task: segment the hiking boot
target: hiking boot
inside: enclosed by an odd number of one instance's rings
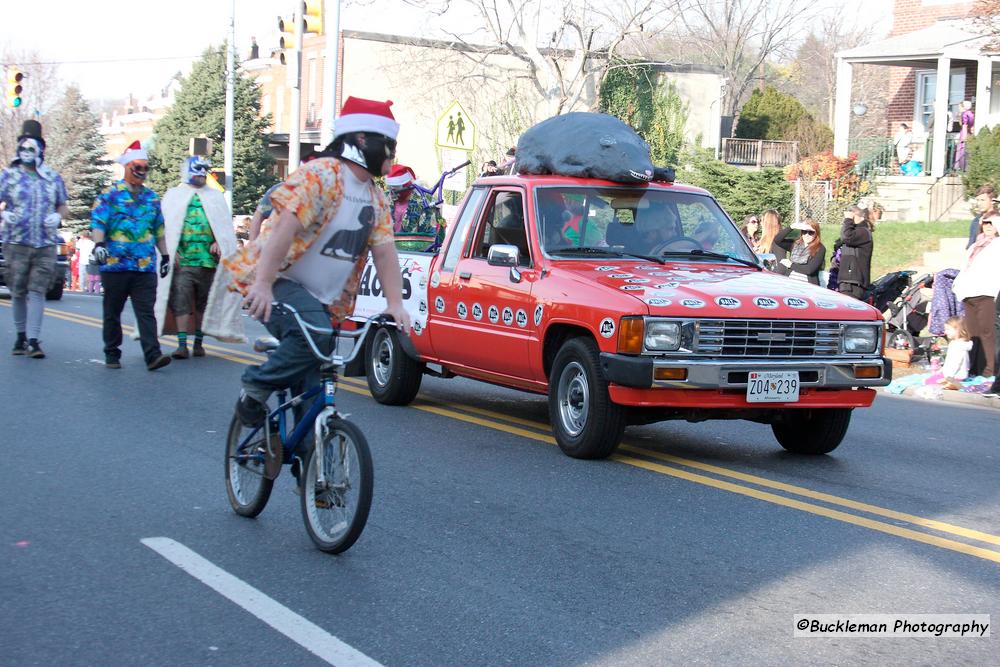
[[[119,358],[107,356],[105,360],[105,364],[106,368],[113,369],[121,369],[122,367]]]
[[[37,339],[29,339],[27,343],[26,354],[29,358],[34,358],[38,359],[45,358],[45,352],[41,349]]]
[[[185,359],[189,358],[190,354],[186,345],[179,345],[177,349],[170,355],[174,359]]]
[[[27,339],[24,334],[18,334],[18,336],[12,350],[12,354],[16,356],[22,356],[26,354],[28,345]]]
[[[203,357],[207,354],[200,340],[196,340],[193,346],[192,353],[194,357]]]
[[[171,361],[170,357],[166,355],[161,354],[155,358],[151,361],[147,363],[147,368],[149,371],[153,371],[169,365]]]
[[[267,409],[265,405],[250,396],[241,390],[240,397],[236,405],[236,413],[242,425],[249,428],[255,428],[261,426],[267,416]]]

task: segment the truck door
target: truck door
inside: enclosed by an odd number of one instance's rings
[[[531,291],[538,272],[533,268],[525,211],[525,196],[522,188],[493,188],[463,253],[446,285],[442,274],[440,289],[432,291],[429,307],[438,324],[434,331],[434,346],[443,361],[492,374],[517,378],[530,378],[529,341],[536,336],[532,320],[533,305]],[[487,261],[489,248],[497,243],[518,247],[521,262],[514,272],[509,266],[491,266]]]

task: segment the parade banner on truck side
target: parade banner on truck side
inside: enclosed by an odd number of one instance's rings
[[[428,313],[427,296],[427,286],[430,268],[434,255],[413,253],[414,254],[401,253],[399,258],[402,283],[402,294],[404,306],[410,314],[414,333],[420,335],[426,327]],[[370,255],[361,276],[353,317],[363,319],[373,316],[385,310],[387,306],[375,268],[373,261]]]

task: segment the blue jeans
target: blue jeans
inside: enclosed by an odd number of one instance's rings
[[[273,391],[288,389],[297,394],[318,383],[320,362],[313,353],[294,317],[289,313],[276,308],[265,325],[268,331],[280,341],[280,345],[262,365],[247,367],[242,376],[243,388],[249,396],[265,404]],[[331,328],[331,320],[327,308],[298,283],[280,277],[273,285],[274,300],[290,305],[296,309],[303,320],[311,325],[327,329]],[[327,354],[331,352],[334,340],[332,336],[313,333],[312,337],[321,353]]]

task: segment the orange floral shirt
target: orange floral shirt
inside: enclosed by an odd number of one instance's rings
[[[303,226],[297,233],[279,270],[283,271],[300,259],[324,229],[335,217],[343,196],[344,163],[335,158],[321,158],[300,166],[271,196],[276,218],[284,209],[293,212]],[[359,257],[340,297],[329,308],[333,322],[342,321],[352,313],[361,274],[367,261],[369,248],[393,242],[393,234],[390,207],[383,193],[372,183],[369,187],[376,216],[365,250]],[[230,290],[246,294],[253,282],[262,247],[273,230],[274,224],[263,227],[260,236],[221,261],[231,276]]]

